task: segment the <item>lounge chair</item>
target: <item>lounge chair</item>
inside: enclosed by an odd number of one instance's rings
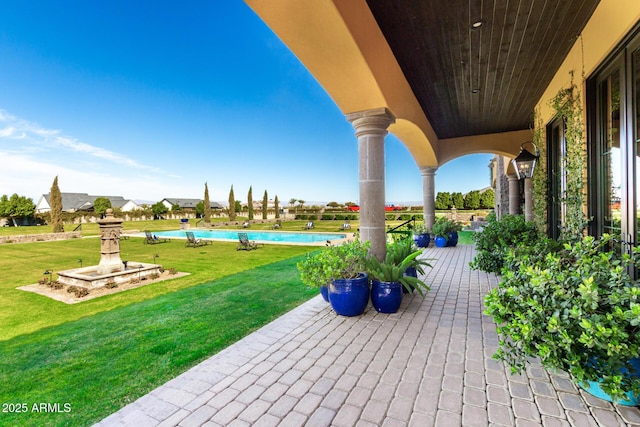
[[[282,227],[281,220],[277,220],[275,224],[272,227],[272,229],[280,229]]]
[[[161,239],[157,236],[153,234],[149,231],[145,231],[145,237],[144,244],[152,244],[168,242],[170,240],[166,239]]]
[[[247,233],[238,233],[238,237],[239,241],[238,245],[237,250],[248,250],[257,249],[258,245],[253,241],[249,241]]]
[[[245,221],[242,225],[242,228],[248,228],[250,227],[250,223],[249,221]]]
[[[352,229],[351,228],[350,220],[345,220],[345,221],[342,226],[342,230]]]
[[[309,221],[303,228],[304,230],[308,230],[314,228],[314,223],[313,221]]]
[[[209,241],[195,238],[194,233],[192,232],[184,232],[186,233],[186,237],[187,239],[185,243],[185,247],[189,247],[190,246],[195,248],[201,246],[205,246],[212,243]]]

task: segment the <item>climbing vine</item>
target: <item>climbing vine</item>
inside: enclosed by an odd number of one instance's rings
[[[533,141],[539,152],[539,157],[537,166],[534,171],[533,180],[533,221],[540,233],[546,233],[547,229],[547,207],[548,181],[546,168],[547,162],[546,144],[544,138],[544,126],[537,110],[534,114],[534,118]]]
[[[587,224],[587,219],[583,210],[584,206],[585,194],[584,174],[586,166],[585,152],[586,148],[582,105],[579,91],[573,80],[573,73],[571,73],[571,83],[569,87],[560,90],[550,102],[551,107],[556,111],[556,116],[563,119],[565,128],[564,133],[566,145],[566,152],[561,161],[566,181],[566,191],[560,195],[561,201],[565,207],[565,217],[561,232],[561,239],[575,241],[581,239]]]

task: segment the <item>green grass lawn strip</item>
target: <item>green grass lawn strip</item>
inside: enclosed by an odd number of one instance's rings
[[[0,402],[27,403],[30,409],[34,403],[70,403],[70,413],[38,413],[16,414],[0,413],[0,425],[43,426],[77,426],[88,425],[99,420],[172,378],[315,295],[318,291],[306,289],[301,283],[295,265],[300,256],[249,270],[206,283],[131,304],[75,321],[13,338],[0,344]]]
[[[281,245],[268,245],[252,251],[236,251],[237,243],[219,242],[197,248],[185,248],[183,239],[154,245],[145,245],[142,238],[132,238],[121,242],[121,259],[143,262],[153,262],[155,254],[159,255],[156,261],[166,268],[172,267],[182,272],[189,272],[188,276],[161,282],[71,305],[56,301],[43,296],[15,289],[20,286],[36,283],[42,278],[45,270],[59,271],[79,267],[78,259],[83,259],[83,266],[96,265],[100,258],[100,242],[96,237],[63,241],[0,245],[0,340],[4,340],[23,334],[30,333],[45,327],[61,324],[112,309],[213,280],[245,270],[309,252],[313,247]]]

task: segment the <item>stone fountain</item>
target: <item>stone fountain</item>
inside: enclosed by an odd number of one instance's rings
[[[134,279],[142,280],[148,276],[160,274],[162,265],[129,261],[123,262],[120,257],[120,238],[122,227],[122,220],[114,217],[112,209],[107,209],[104,219],[99,220],[101,245],[100,244],[101,256],[98,266],[90,266],[57,272],[59,282],[64,285],[75,286],[91,290],[100,288],[110,283],[120,284],[129,282]]]

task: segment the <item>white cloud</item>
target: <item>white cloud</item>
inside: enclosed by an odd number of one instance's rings
[[[142,164],[135,160],[126,156],[100,147],[94,146],[78,140],[70,136],[63,135],[59,130],[45,128],[37,124],[16,117],[10,114],[5,110],[0,109],[0,123],[7,123],[6,127],[0,130],[0,144],[5,140],[24,140],[41,147],[50,149],[53,148],[61,148],[73,152],[80,153],[103,160],[139,169],[156,170],[154,167]]]

